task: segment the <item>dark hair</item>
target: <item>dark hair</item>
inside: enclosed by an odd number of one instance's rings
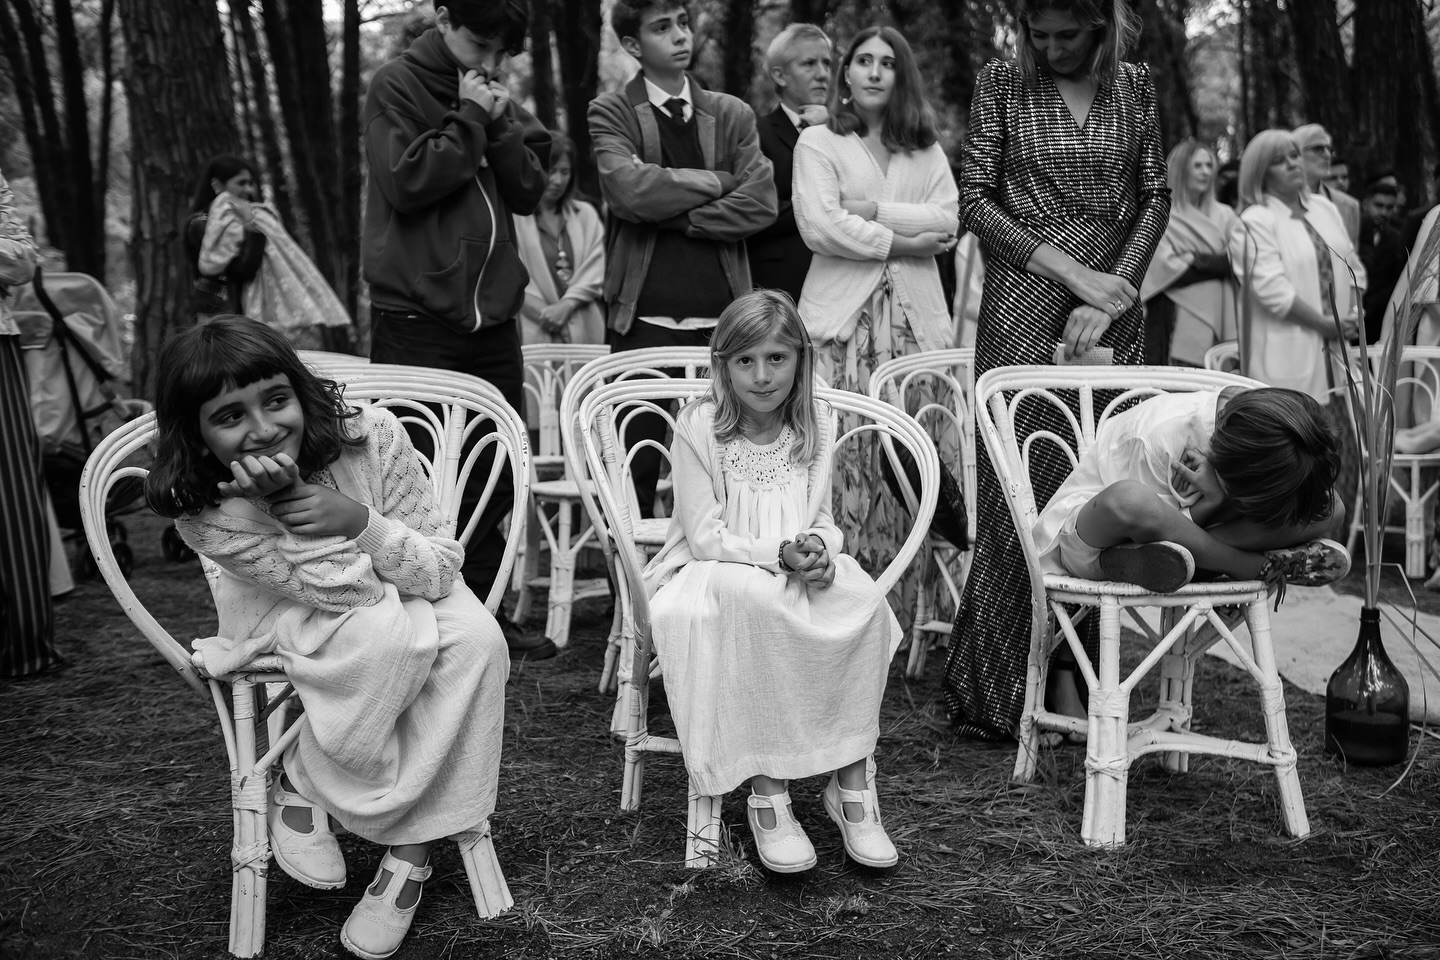
[[[257,167],[248,160],[235,154],[220,154],[211,158],[207,163],[198,181],[191,207],[191,213],[207,211],[218,194],[212,185],[213,180],[227,182],[241,172],[248,171],[258,182],[259,178]]]
[[[550,153],[547,168],[551,170],[564,158],[569,158],[572,166],[571,176],[557,203],[557,207],[563,209],[575,195],[577,185],[576,156],[577,151],[574,141],[558,129],[548,130],[550,137]]]
[[[837,82],[832,84],[828,102],[829,119],[827,125],[832,132],[842,136],[854,132],[863,137],[869,132],[867,126],[854,109],[845,76],[858,48],[870,39],[877,37],[891,47],[895,56],[895,82],[885,115],[881,137],[885,145],[893,150],[908,152],[929,147],[938,140],[936,113],[924,96],[924,85],[911,46],[897,30],[888,26],[871,26],[859,32],[851,41],[837,67]]]
[[[1016,63],[1027,82],[1034,82],[1038,69],[1030,34],[1029,19],[1046,11],[1072,16],[1081,28],[1100,31],[1091,54],[1089,68],[1099,82],[1110,82],[1118,74],[1119,64],[1126,53],[1133,49],[1140,36],[1142,22],[1126,0],[1021,0],[1017,12],[1019,32]]]
[[[510,56],[519,55],[524,49],[529,20],[529,0],[438,0],[434,5],[437,11],[443,6],[448,12],[452,26],[469,28],[477,36],[498,38],[504,52]]]
[[[1365,198],[1381,195],[1387,195],[1398,200],[1399,190],[1397,179],[1393,173],[1387,172],[1371,179],[1365,188]]]
[[[195,514],[218,502],[217,483],[232,477],[227,466],[216,460],[200,435],[199,408],[223,390],[239,388],[283,373],[289,379],[306,418],[299,465],[302,475],[309,475],[337,459],[344,445],[363,446],[365,437],[351,435],[346,423],[360,414],[344,402],[340,384],[317,376],[308,369],[282,334],[267,325],[241,315],[222,315],[169,335],[156,358],[157,379],[155,409],[158,431],[155,456],[145,487],[146,500],[154,511],[169,518]]]
[[[610,14],[610,25],[618,38],[637,37],[643,16],[652,9],[658,9],[662,12],[677,8],[689,14],[688,6],[684,0],[616,0]]]
[[[1243,391],[1225,403],[1219,413],[1210,443],[1210,462],[1242,518],[1266,525],[1300,526],[1324,520],[1333,514],[1333,490],[1341,465],[1340,443],[1323,407],[1308,394],[1285,388],[1259,388]]]

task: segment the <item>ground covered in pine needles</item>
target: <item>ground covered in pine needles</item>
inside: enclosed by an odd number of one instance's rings
[[[554,661],[515,665],[507,691],[505,748],[494,842],[517,905],[493,921],[477,921],[459,856],[443,844],[402,958],[611,958],[1165,957],[1440,958],[1440,741],[1414,731],[1409,768],[1347,768],[1322,754],[1323,700],[1287,685],[1289,713],[1313,835],[1300,842],[1285,837],[1272,774],[1246,763],[1196,756],[1187,775],[1168,775],[1153,758],[1139,761],[1129,778],[1127,846],[1115,853],[1088,849],[1078,839],[1083,801],[1083,747],[1047,750],[1036,784],[1010,782],[1015,747],[959,741],[946,729],[936,656],[919,681],[906,681],[898,660],[887,692],[879,756],[882,808],[903,860],[892,872],[873,872],[849,863],[818,800],[821,780],[794,784],[797,813],[818,846],[820,866],[795,878],[770,876],[755,862],[740,793],[726,798],[726,854],[719,868],[696,873],[681,866],[686,781],[678,758],[648,763],[643,811],[618,811],[623,748],[609,736],[610,701],[596,691],[607,627],[602,602],[578,608],[572,648]],[[0,741],[5,744],[0,803],[0,958],[217,958],[226,956],[230,882],[228,778],[218,726],[208,701],[193,693],[137,634],[101,582],[84,583],[58,609],[60,642],[70,666],[44,678],[0,683]],[[344,957],[336,932],[373,873],[380,850],[348,835],[342,839],[352,873],[346,890],[328,893],[307,889],[271,867],[265,956],[280,959]],[[215,622],[199,567],[161,559],[158,520],[129,517],[137,592],[181,640],[212,634]],[[1196,678],[1197,728],[1216,735],[1263,738],[1258,702],[1242,673],[1209,658]]]

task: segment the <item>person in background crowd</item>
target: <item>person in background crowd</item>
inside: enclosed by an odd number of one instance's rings
[[[1422,223],[1435,204],[1433,200],[1421,203],[1413,208],[1406,208],[1401,197],[1397,196],[1397,217],[1403,211],[1403,221],[1400,227],[1402,241],[1407,249],[1412,251],[1416,248]],[[1431,196],[1440,198],[1440,162],[1433,167],[1430,189]]]
[[[371,360],[456,370],[483,378],[500,390],[511,407],[523,411],[523,363],[517,318],[530,279],[515,247],[512,213],[531,214],[546,191],[550,136],[541,124],[513,102],[503,74],[506,58],[523,49],[529,17],[527,0],[451,0],[435,7],[434,23],[400,55],[379,67],[370,84],[361,119],[369,165],[362,266],[373,296]],[[511,501],[509,474],[504,473],[467,545],[464,578],[477,593],[485,593],[494,580],[506,542],[501,522]],[[556,654],[554,643],[542,636],[522,636],[498,610],[512,659],[542,659]],[[488,457],[481,458],[462,497],[474,503],[488,476]],[[423,455],[430,452],[428,436],[417,430],[412,438]]]
[[[1307,124],[1296,128],[1292,134],[1302,153],[1304,175],[1308,192],[1325,197],[1335,206],[1341,218],[1352,247],[1358,243],[1360,218],[1359,202],[1347,194],[1333,188],[1327,183],[1334,151],[1332,137],[1321,124]]]
[[[0,677],[15,677],[36,674],[65,663],[54,646],[54,625],[49,573],[53,544],[48,531],[41,447],[31,411],[26,371],[21,355],[20,332],[8,306],[10,288],[28,282],[35,273],[37,254],[35,242],[18,214],[9,184],[0,172],[0,489],[5,492],[0,498]]]
[[[1238,184],[1239,162],[1238,158],[1233,158],[1221,164],[1216,173],[1216,198],[1218,202],[1233,209],[1237,206],[1238,196]]]
[[[752,280],[757,288],[782,289],[798,304],[812,256],[796,224],[792,201],[792,184],[795,146],[801,129],[826,122],[830,118],[825,105],[829,90],[833,53],[830,39],[819,27],[804,22],[788,26],[774,38],[767,51],[767,70],[781,100],[775,110],[757,120],[761,149],[773,166],[778,211],[776,221],[747,240]]]
[[[243,288],[257,275],[264,256],[267,235],[257,227],[255,205],[259,195],[258,174],[250,160],[231,154],[220,154],[210,159],[198,180],[185,231],[187,258],[194,272],[194,292],[190,311],[197,316],[240,312]],[[222,263],[213,261],[202,267],[201,256],[212,210],[224,210],[236,216],[239,235],[232,242],[232,256]]]
[[[706,346],[721,311],[735,298],[753,289],[744,240],[775,221],[777,204],[771,163],[761,151],[754,112],[740,99],[705,89],[686,72],[694,49],[690,13],[680,0],[616,0],[609,19],[623,49],[640,64],[640,71],[621,90],[600,94],[589,106],[588,117],[603,196],[612,217],[604,295],[608,310],[609,341],[615,353],[650,347]],[[644,448],[633,458],[632,475],[642,517],[652,515],[661,459],[659,450]],[[629,448],[647,439],[662,445],[668,429],[664,416],[652,414],[634,418],[624,436]]]
[[[1330,162],[1330,175],[1324,179],[1326,186],[1332,190],[1351,195],[1350,182],[1350,174],[1348,161],[1339,155],[1333,155]]]
[[[987,270],[976,340],[976,375],[1006,364],[1043,364],[1084,355],[1097,345],[1112,348],[1116,363],[1139,363],[1144,355],[1138,289],[1169,220],[1170,200],[1154,89],[1147,66],[1122,60],[1139,35],[1139,21],[1126,0],[1025,0],[1019,6],[1019,41],[1016,62],[990,61],[977,79],[963,164],[964,224],[980,238]],[[1031,626],[1029,574],[997,474],[983,450],[978,453],[978,535],[945,670],[944,689],[955,727],[962,735],[992,739],[1013,736],[1023,705]],[[1068,458],[1042,443],[1030,461],[1038,502],[1045,502],[1073,467]],[[1072,661],[1057,659],[1050,672],[1052,710],[1084,716]],[[1052,422],[1037,415],[1018,424],[1027,434]]]
[[[1231,268],[1228,251],[1228,236],[1239,221],[1233,209],[1217,202],[1214,195],[1214,154],[1207,146],[1188,139],[1173,149],[1166,160],[1171,197],[1170,222],[1141,284],[1141,300],[1146,303],[1146,357],[1147,363],[1203,366],[1206,351],[1219,342],[1236,339],[1239,319],[1238,290]]]
[[[572,140],[559,131],[551,131],[551,158],[546,189],[534,215],[515,217],[516,244],[529,276],[520,316],[523,343],[550,343],[603,344],[606,324],[601,299],[605,272],[604,227],[594,206],[577,196],[573,169],[576,149]]]
[[[1362,204],[1359,256],[1365,267],[1369,284],[1362,299],[1365,332],[1367,343],[1375,343],[1381,335],[1385,308],[1406,265],[1407,253],[1399,231],[1392,225],[1394,213],[1398,206],[1398,188],[1393,175],[1384,175],[1374,178],[1367,186]]]

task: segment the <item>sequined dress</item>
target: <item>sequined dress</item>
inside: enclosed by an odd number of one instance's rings
[[[1081,303],[1063,284],[1029,273],[1024,266],[1043,240],[1089,267],[1122,276],[1138,289],[1168,221],[1169,195],[1153,87],[1146,66],[1122,63],[1115,80],[1101,83],[1083,126],[1076,123],[1053,80],[1043,70],[1029,83],[1013,63],[992,60],[978,75],[962,172],[961,207],[965,227],[976,234],[986,255],[986,277],[976,336],[976,375],[1005,364],[1049,364],[1071,310]],[[958,732],[991,739],[1012,735],[1022,710],[1030,631],[1029,579],[1005,498],[982,443],[978,451],[978,536],[945,670],[945,694]],[[1142,311],[1134,307],[1111,325],[1099,342],[1113,348],[1117,365],[1142,362]],[[1042,444],[1031,461],[1037,504],[1044,504],[1069,471],[1069,462]],[[1059,417],[1054,414],[1019,418],[1016,429],[1023,436]]]

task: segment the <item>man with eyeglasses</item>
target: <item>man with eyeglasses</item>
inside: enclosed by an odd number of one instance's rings
[[[1360,205],[1356,199],[1337,189],[1333,189],[1325,182],[1331,174],[1331,162],[1333,154],[1333,141],[1326,129],[1319,124],[1307,124],[1292,130],[1292,136],[1301,150],[1307,185],[1310,192],[1324,196],[1336,206],[1352,243],[1358,247],[1359,242],[1361,214]]]

